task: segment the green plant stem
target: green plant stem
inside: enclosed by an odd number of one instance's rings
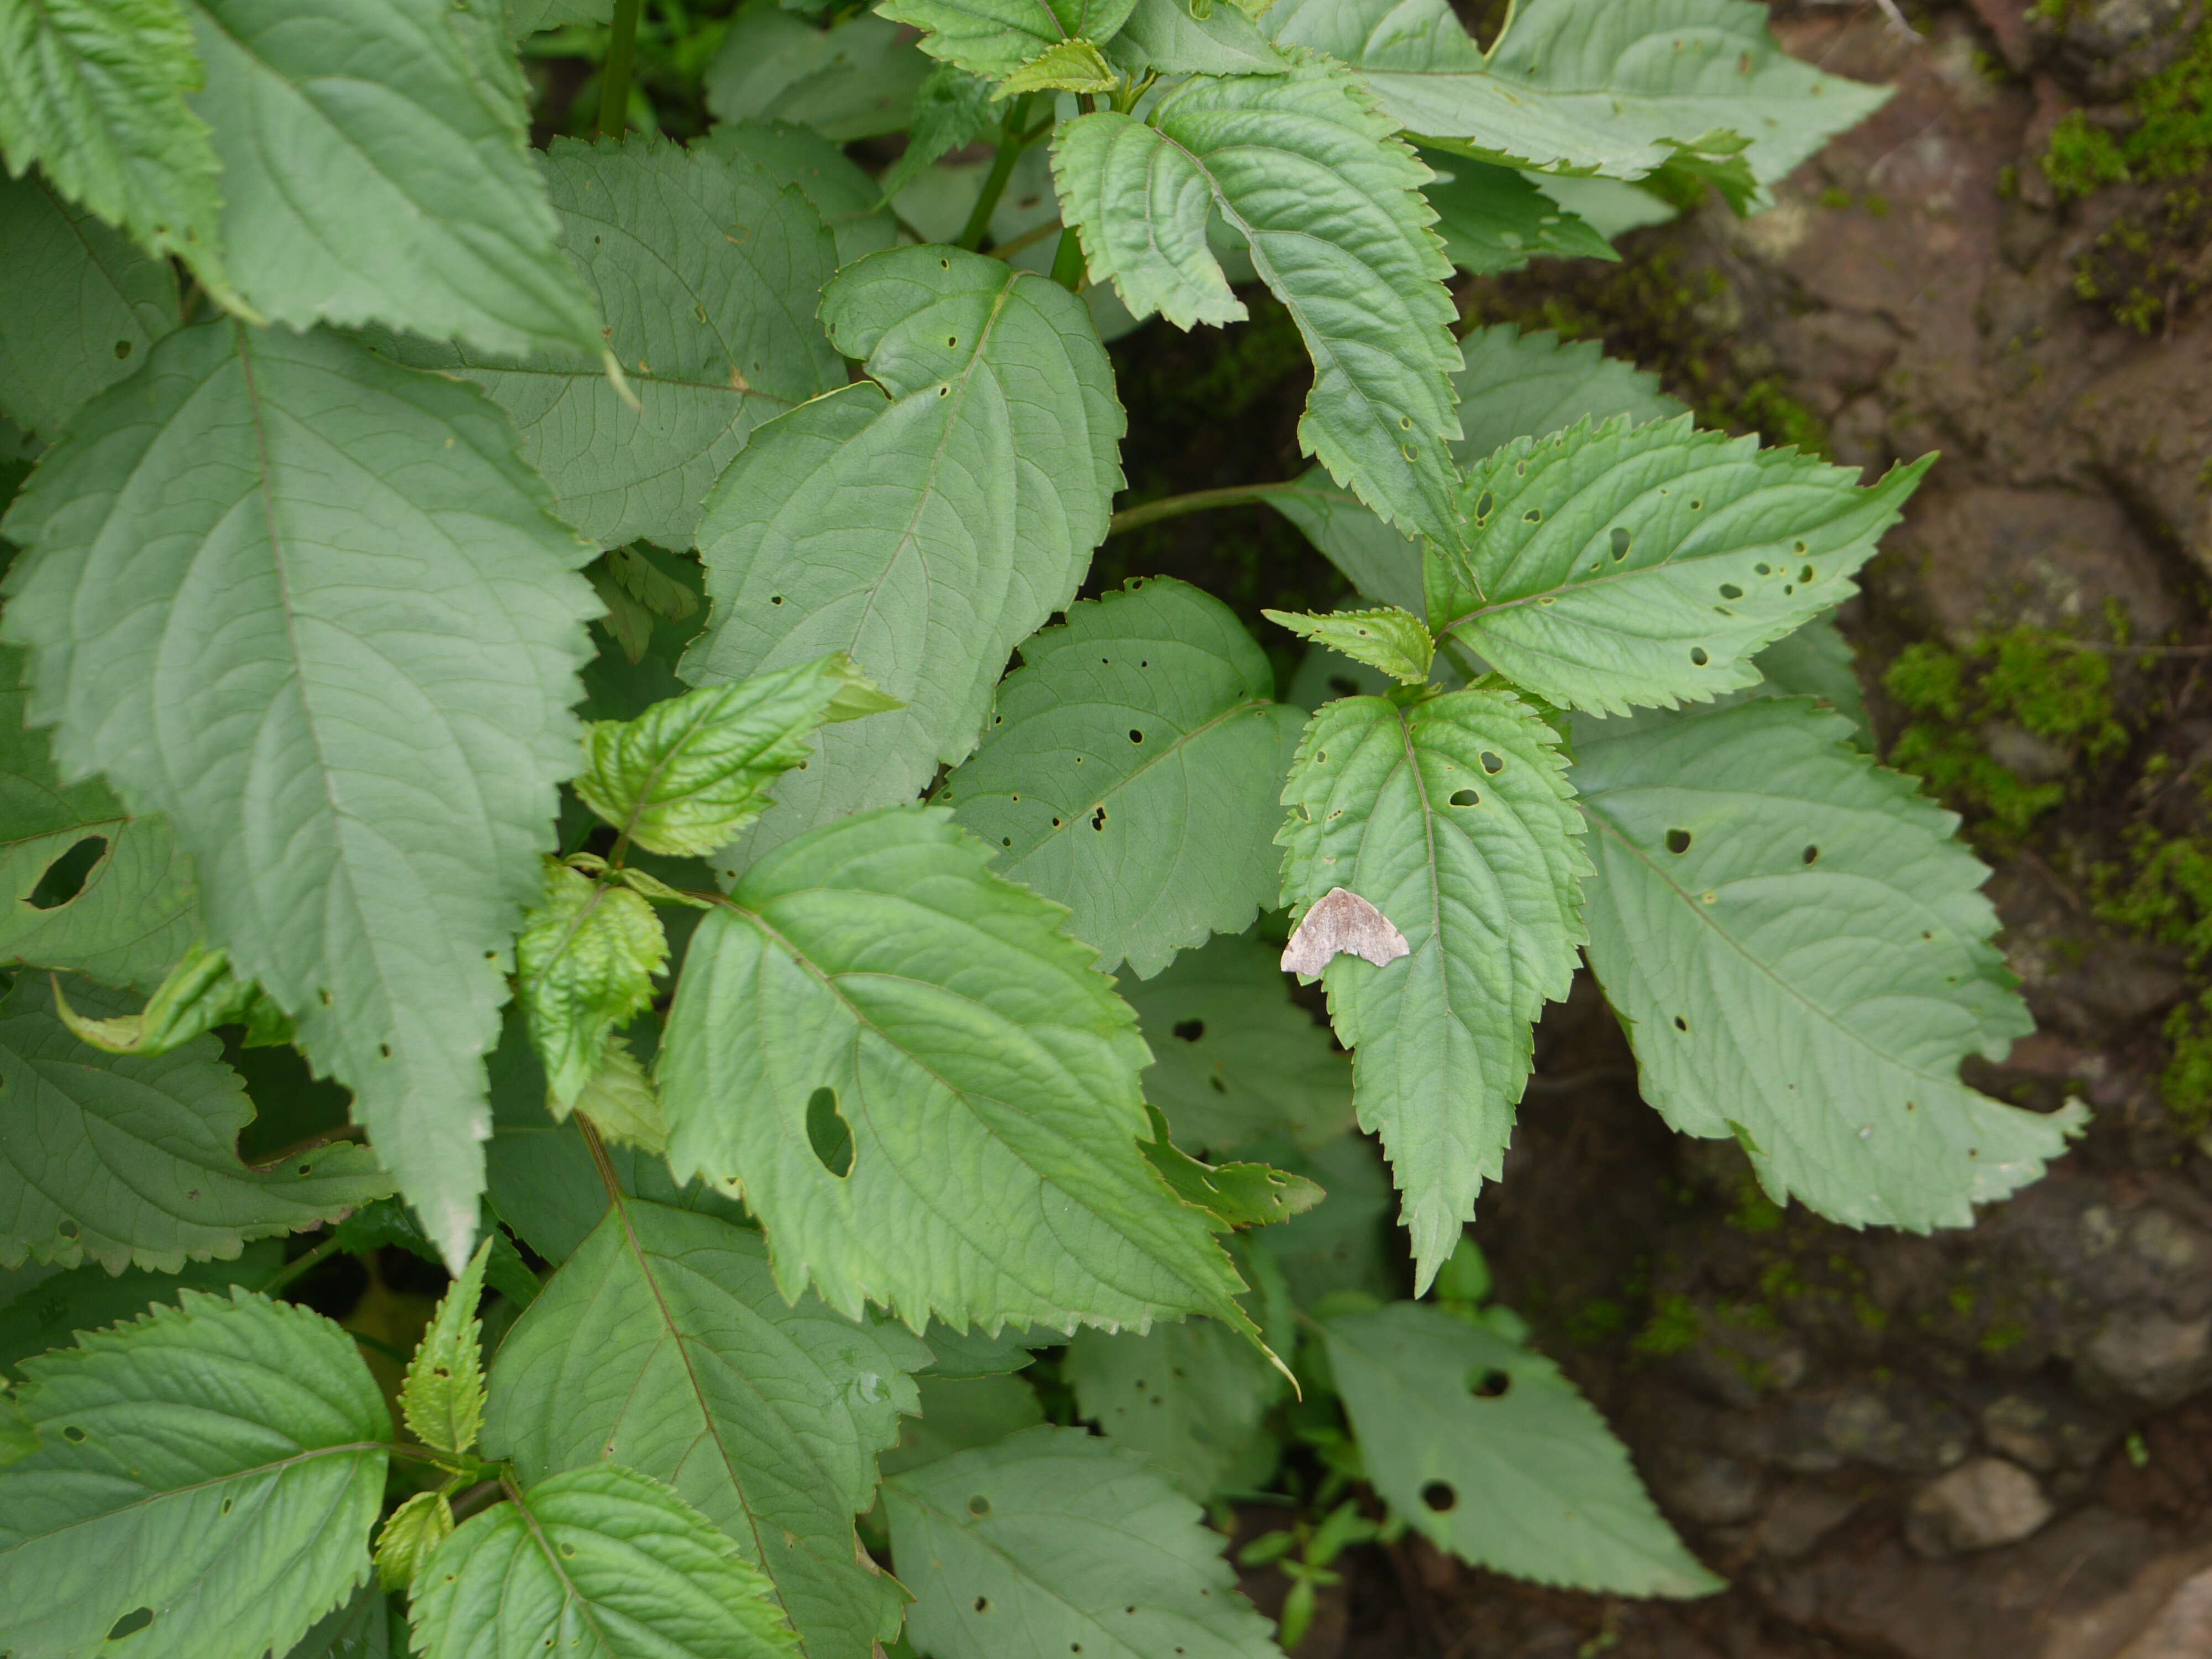
[[[260,1287],[262,1293],[271,1297],[312,1270],[339,1249],[339,1241],[334,1234],[322,1241],[301,1256],[282,1266]]]
[[[1075,293],[1080,293],[1087,270],[1077,230],[1072,225],[1062,230],[1051,272],[1051,279]]]
[[[1264,501],[1273,495],[1291,492],[1299,487],[1299,480],[1285,481],[1224,488],[1170,496],[1125,509],[1111,517],[1107,534],[1110,536],[1194,513]],[[1060,274],[1057,259],[1053,275],[1058,280]]]
[[[1031,95],[1024,94],[1014,99],[1001,125],[1000,139],[991,168],[957,245],[970,252],[979,249],[1011,176],[1012,170],[1030,140],[1024,130],[1024,121]]]
[[[601,99],[597,122],[598,135],[621,139],[628,129],[628,104],[631,84],[635,40],[643,0],[616,0],[606,58],[602,73]]]

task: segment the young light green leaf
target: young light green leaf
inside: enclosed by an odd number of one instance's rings
[[[264,318],[294,326],[374,324],[500,352],[604,351],[596,303],[556,250],[558,225],[529,157],[525,111],[480,77],[465,11],[446,0],[391,0],[367,10],[341,0],[186,0],[206,79],[191,104],[213,124],[213,145],[222,167],[222,244],[246,298]]]
[[[46,977],[25,975],[0,1002],[0,1093],[4,1093],[10,1132],[0,1144],[0,1266],[32,1259],[70,1267],[88,1259],[117,1273],[129,1264],[173,1272],[188,1259],[235,1255],[243,1241],[311,1227],[391,1191],[391,1182],[367,1148],[340,1141],[259,1170],[240,1164],[234,1146],[253,1109],[212,1037],[199,1036],[160,1057],[107,1054],[82,1044],[59,1020]],[[133,999],[78,981],[69,994],[94,1018],[123,1015]]]
[[[607,321],[605,339],[500,356],[437,340],[395,338],[382,347],[401,362],[466,374],[513,414],[523,434],[523,456],[554,488],[562,515],[588,538],[611,549],[641,537],[672,547],[689,546],[707,490],[760,423],[846,381],[843,366],[814,317],[817,294],[837,264],[835,240],[807,200],[741,158],[641,137],[623,143],[556,139],[540,167],[559,223],[562,254]],[[617,388],[603,365],[607,350],[619,359],[627,385]]]
[[[0,0],[0,149],[9,173],[21,179],[36,161],[59,193],[129,234],[159,258],[176,254],[192,264],[210,293],[230,303],[221,247],[218,162],[205,125],[187,106],[186,96],[203,83],[191,27],[175,0]]]
[[[1141,1146],[1148,1160],[1179,1199],[1204,1215],[1211,1231],[1224,1232],[1281,1223],[1313,1208],[1326,1194],[1311,1181],[1261,1163],[1242,1162],[1210,1165],[1186,1154],[1170,1141],[1166,1121],[1156,1107],[1147,1107],[1152,1134]]]
[[[574,573],[589,554],[551,515],[550,494],[515,457],[513,427],[475,388],[393,366],[339,338],[216,325],[179,331],[155,347],[145,372],[82,410],[6,519],[6,533],[29,547],[8,575],[7,637],[31,646],[31,720],[58,724],[55,757],[65,778],[103,771],[134,811],[162,812],[198,868],[206,937],[296,1022],[303,1050],[356,1092],[356,1111],[454,1267],[472,1244],[482,1179],[483,1054],[495,1038],[505,956],[522,907],[539,895],[536,848],[550,841],[556,781],[574,769],[576,667],[588,653],[589,586]]]
[[[549,1103],[558,1116],[573,1108],[588,1080],[599,1068],[612,1035],[653,1000],[653,977],[665,974],[668,939],[649,902],[628,887],[591,878],[554,860],[548,860],[545,902],[526,917],[515,946],[517,976],[534,1044],[546,1072]]]
[[[178,325],[179,294],[173,265],[144,252],[90,212],[58,195],[45,174],[29,173],[11,182],[0,178],[0,243],[9,252],[0,269],[0,410],[51,441],[78,405],[137,370],[150,344]]]
[[[1110,278],[1134,316],[1159,313],[1180,328],[1245,316],[1206,241],[1207,217],[1216,212],[1249,244],[1255,271],[1290,311],[1315,362],[1316,381],[1299,428],[1300,445],[1392,524],[1436,537],[1452,538],[1450,441],[1460,434],[1448,378],[1457,362],[1449,331],[1454,309],[1443,282],[1451,270],[1430,226],[1436,216],[1419,191],[1430,175],[1341,65],[1304,56],[1285,74],[1190,81],[1163,100],[1146,121],[1107,110],[1063,125],[1054,139],[1054,166],[1066,220],[1079,228],[1092,278]]]
[[[486,1264],[495,1240],[488,1236],[445,1294],[418,1343],[404,1380],[399,1400],[408,1431],[425,1446],[458,1456],[475,1446],[484,1409],[484,1380],[478,1306],[482,1300]]]
[[[2038,1177],[2087,1119],[2079,1103],[2045,1115],[1998,1103],[1959,1081],[1958,1061],[1968,1051],[1997,1060],[2033,1024],[1990,939],[1998,919],[1978,890],[1988,872],[1951,834],[1957,819],[1848,745],[1850,722],[1802,699],[1767,698],[1696,715],[1577,723],[1577,772],[1598,870],[1591,885],[1589,960],[1625,1021],[1638,1057],[1644,1095],[1680,1132],[1742,1140],[1762,1183],[1778,1203],[1794,1195],[1834,1220],[1922,1230],[1971,1224],[1973,1204],[1994,1201]]]
[[[1462,490],[1463,542],[1425,553],[1429,622],[1439,638],[1449,632],[1517,684],[1561,707],[1607,714],[1639,704],[1672,707],[1758,683],[1757,651],[1858,591],[1852,581],[1936,458],[1931,454],[1862,489],[1857,471],[1692,427],[1687,418],[1635,427],[1620,417],[1538,440],[1518,439],[1469,471]]]
[[[1276,949],[1250,937],[1225,936],[1181,955],[1155,978],[1123,986],[1155,1059],[1143,1079],[1147,1099],[1163,1109],[1182,1145],[1218,1156],[1267,1135],[1285,1133],[1308,1148],[1331,1139],[1351,1126],[1351,1059],[1332,1046],[1325,1029],[1290,999],[1290,983],[1278,967]]]
[[[1218,76],[1283,72],[1289,62],[1260,32],[1241,6],[1192,7],[1186,0],[1137,0],[1127,21],[1107,46],[1107,57],[1134,77],[1150,70],[1162,75],[1200,74]]]
[[[1249,1342],[1214,1321],[1194,1319],[1157,1324],[1150,1333],[1081,1331],[1071,1341],[1062,1368],[1082,1415],[1096,1422],[1111,1441],[1151,1457],[1159,1470],[1184,1496],[1203,1502],[1221,1490],[1255,1490],[1273,1473],[1278,1450],[1262,1425],[1267,1412],[1286,1390],[1282,1377]]]
[[[844,652],[834,652],[815,661],[704,688],[659,702],[630,722],[596,722],[586,735],[586,767],[574,782],[579,797],[629,841],[652,852],[674,855],[705,855],[723,846],[774,803],[767,788],[814,753],[813,735],[820,727],[902,708],[904,705],[878,691]]]
[[[730,20],[720,50],[703,75],[707,106],[722,120],[791,121],[810,127],[837,144],[901,130],[908,124],[912,100],[930,70],[931,62],[893,22],[863,11],[844,18],[824,31],[784,9],[748,5]]]
[[[0,646],[0,797],[6,802],[6,823],[0,830],[0,961],[81,971],[103,981],[151,990],[201,933],[191,866],[163,818],[130,817],[103,780],[95,775],[65,787],[53,763],[50,734],[27,726],[27,691],[22,690],[23,653]]]
[[[289,1025],[252,983],[240,983],[231,972],[225,952],[196,945],[184,955],[140,1011],[112,1018],[88,1018],[75,1012],[58,980],[54,988],[55,1010],[64,1024],[80,1041],[111,1054],[162,1054],[217,1025],[236,1023],[247,1027],[249,1047],[289,1041]]]
[[[663,1480],[734,1540],[742,1559],[767,1574],[810,1659],[868,1659],[874,1641],[896,1631],[899,1601],[888,1582],[856,1561],[853,1516],[872,1501],[876,1454],[896,1440],[898,1413],[917,1408],[910,1373],[929,1359],[920,1341],[893,1325],[844,1320],[809,1296],[787,1304],[776,1289],[759,1237],[715,1218],[625,1197],[577,1249],[502,1343],[493,1368],[493,1402],[483,1437],[490,1453],[514,1459],[526,1480],[610,1461]]]
[[[945,155],[967,147],[988,132],[997,118],[992,82],[947,63],[935,65],[915,94],[907,147],[882,176],[879,187],[880,199],[888,204]]]
[[[1148,1059],[1131,1013],[1091,964],[1095,952],[1061,933],[1062,908],[990,872],[987,849],[938,809],[898,808],[850,817],[785,845],[753,865],[694,937],[659,1061],[677,1178],[701,1170],[744,1200],[774,1238],[778,1282],[793,1294],[809,1283],[851,1317],[875,1301],[916,1326],[933,1313],[952,1324],[1132,1325],[1184,1311],[1214,1312],[1244,1329],[1235,1275],[1198,1214],[1175,1200],[1137,1148],[1146,1126],[1136,1077]],[[986,1199],[948,1212],[937,1184],[949,1158]],[[843,1174],[815,1150],[816,1137],[841,1121],[852,1143]]]
[[[0,1371],[15,1371],[24,1358],[76,1344],[79,1334],[137,1317],[156,1304],[175,1304],[183,1290],[227,1291],[233,1284],[256,1289],[284,1264],[285,1245],[279,1238],[267,1238],[245,1243],[236,1257],[228,1261],[185,1261],[175,1273],[158,1273],[131,1267],[117,1275],[92,1261],[67,1271],[27,1264],[6,1275],[4,1282],[32,1280],[0,1307]]]
[[[1370,1480],[1398,1515],[1442,1547],[1477,1565],[1547,1583],[1635,1595],[1699,1596],[1723,1587],[1683,1547],[1642,1488],[1624,1448],[1552,1362],[1435,1306],[1401,1303],[1373,1312],[1342,1315],[1327,1321],[1327,1352]]]
[[[1434,654],[1434,641],[1419,618],[1394,606],[1379,609],[1335,612],[1326,616],[1263,610],[1262,615],[1289,631],[1378,670],[1402,684],[1419,684],[1426,682]]]
[[[381,1587],[387,1592],[404,1591],[413,1583],[429,1558],[456,1528],[450,1501],[442,1492],[422,1492],[406,1499],[386,1521],[376,1539],[373,1555]]]
[[[606,1042],[599,1065],[575,1100],[574,1110],[587,1119],[608,1139],[657,1156],[665,1152],[666,1127],[657,1091],[626,1042],[617,1036]]]
[[[235,1290],[228,1299],[186,1290],[179,1307],[157,1307],[140,1321],[83,1336],[80,1346],[27,1360],[17,1400],[40,1438],[37,1450],[0,1470],[0,1579],[9,1585],[8,1639],[14,1659],[86,1659],[107,1650],[110,1628],[135,1610],[152,1608],[151,1642],[165,1654],[283,1652],[369,1572],[368,1540],[384,1491],[390,1419],[376,1384],[346,1333],[307,1308]]]
[[[819,759],[779,787],[782,805],[752,832],[754,852],[856,809],[914,799],[940,763],[958,763],[971,750],[1008,654],[1052,613],[1069,606],[1122,481],[1116,451],[1124,424],[1106,358],[1084,302],[1049,280],[956,249],[911,247],[875,255],[841,271],[823,294],[823,317],[839,349],[866,359],[872,380],[819,398],[764,426],[715,487],[699,532],[714,620],[683,662],[684,678],[704,686],[816,660],[830,647],[845,649],[905,710],[824,733]]]
[[[1581,881],[1589,870],[1556,734],[1528,705],[1505,691],[1470,689],[1402,708],[1382,697],[1350,697],[1325,706],[1311,720],[1285,792],[1283,898],[1298,915],[1340,886],[1373,903],[1403,934],[1411,953],[1379,968],[1352,954],[1334,955],[1323,974],[1338,1037],[1355,1052],[1355,1101],[1361,1127],[1381,1135],[1391,1158],[1413,1245],[1417,1288],[1423,1288],[1459,1240],[1483,1179],[1497,1180],[1532,1059],[1531,1024],[1547,1000],[1565,997],[1583,938]]]
[[[916,1646],[938,1659],[1002,1659],[1011,1652],[1061,1654],[1078,1650],[1095,1659],[1151,1659],[1181,1645],[1191,1659],[1271,1659],[1278,1653],[1264,1622],[1238,1593],[1218,1535],[1204,1527],[1199,1507],[1176,1492],[1148,1461],[1084,1432],[1045,1425],[902,1474],[884,1486],[896,1571],[916,1598],[908,1622]]]
[[[990,1445],[1045,1421],[1043,1410],[1034,1387],[1018,1376],[993,1373],[965,1378],[927,1375],[918,1377],[919,1414],[902,1421],[898,1444],[883,1454],[880,1462],[885,1478],[973,1448]]]
[[[1103,43],[1110,40],[1128,16],[1135,0],[880,0],[876,9],[882,16],[922,30],[921,50],[988,79],[1009,82],[1011,90],[1033,89],[1011,83],[1041,56],[1066,42]],[[1054,83],[1038,80],[1035,87]]]
[[[996,710],[976,755],[947,777],[935,799],[997,853],[997,872],[1071,908],[1070,932],[1098,949],[1098,965],[1110,970],[1126,960],[1137,976],[1159,973],[1178,950],[1243,927],[1273,896],[1275,861],[1267,850],[1282,783],[1303,723],[1298,713],[1276,701],[1269,661],[1226,605],[1173,579],[1151,579],[1068,608],[1066,622],[1023,642],[1024,665],[1000,685]]]
[[[1535,257],[1620,258],[1609,242],[1576,215],[1561,207],[1512,168],[1438,151],[1423,151],[1422,159],[1437,176],[1423,192],[1437,214],[1437,229],[1451,264],[1473,275],[1497,274],[1520,269]]]
[[[882,205],[890,188],[888,173],[881,185],[860,169],[839,146],[810,127],[783,120],[724,120],[692,142],[690,149],[721,154],[751,163],[781,185],[795,186],[811,202],[832,232],[839,267],[896,245],[902,239],[896,217]],[[924,106],[928,82],[915,94],[909,146],[918,141],[927,121]],[[978,85],[978,104],[988,106],[988,88]]]
[[[1480,462],[1516,437],[1540,438],[1582,421],[1625,415],[1638,424],[1684,412],[1682,405],[1657,391],[1656,377],[1603,356],[1597,342],[1564,345],[1549,332],[1522,334],[1510,324],[1473,331],[1461,343],[1462,365],[1453,377],[1463,433],[1450,448],[1461,465]],[[1290,488],[1269,495],[1268,503],[1295,524],[1365,595],[1425,616],[1421,550],[1416,542],[1392,530],[1316,468]]]
[[[668,1487],[623,1468],[605,1464],[556,1475],[468,1521],[441,1546],[424,1567],[410,1609],[415,1644],[428,1659],[514,1659],[553,1648],[583,1659],[770,1659],[793,1650],[793,1639],[760,1574],[740,1559],[736,1545]]]
[[[1019,65],[1005,78],[997,94],[1001,97],[1039,90],[1057,90],[1094,94],[1113,92],[1120,79],[1094,42],[1082,38],[1054,43]]]

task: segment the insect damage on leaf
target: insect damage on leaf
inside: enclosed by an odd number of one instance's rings
[[[1411,952],[1406,938],[1374,904],[1343,887],[1335,887],[1314,905],[1298,926],[1281,955],[1282,970],[1307,976],[1319,975],[1335,955],[1348,952],[1382,968]]]

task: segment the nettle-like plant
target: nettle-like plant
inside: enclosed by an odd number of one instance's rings
[[[1290,1572],[1289,1644],[1343,1547],[1407,1526],[1474,1564],[1632,1595],[1709,1590],[1600,1419],[1488,1292],[1465,1225],[1508,1146],[1539,1015],[1585,958],[1630,1032],[1650,1102],[1679,1131],[1738,1140],[1768,1192],[1855,1225],[1948,1226],[2035,1176],[2076,1126],[1975,1094],[1957,1067],[2027,1029],[1954,819],[1872,763],[1833,608],[1914,486],[1700,429],[1643,374],[1543,335],[1454,334],[1449,274],[1612,251],[1601,232],[1714,186],[1741,210],[1881,95],[1785,58],[1744,0],[1528,0],[1486,51],[1439,0],[901,0],[827,21],[758,0],[728,21],[706,88],[720,124],[686,147],[644,131],[531,150],[516,38],[553,25],[603,53],[603,125],[625,126],[638,0],[0,0],[0,395],[9,470],[0,1030],[0,1650],[9,1656],[617,1655],[1255,1656],[1276,1650],[1193,1501],[1280,1491],[1305,1516],[1247,1553]],[[1313,357],[1306,477],[1113,510],[1125,422],[1101,330],[1237,322],[1254,281],[1285,307]],[[1279,615],[1343,697],[1297,708],[1227,606],[1173,579],[1078,599],[1093,551],[1116,528],[1243,499],[1292,519],[1370,601],[1339,615]],[[325,1257],[400,1244],[454,1274],[404,1375],[295,1297]],[[839,145],[905,127],[903,157],[872,178]],[[1291,994],[1317,975],[1347,1060]],[[1381,1224],[1394,1181],[1413,1290]]]

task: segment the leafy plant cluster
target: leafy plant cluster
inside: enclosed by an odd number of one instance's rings
[[[1586,960],[1630,1031],[1651,1104],[1683,1133],[1739,1141],[1766,1194],[1857,1225],[1951,1226],[2035,1176],[2079,1124],[1984,1098],[1957,1072],[2028,1029],[1954,818],[1869,759],[1836,605],[1927,465],[1879,481],[1709,430],[1599,349],[1498,325],[1455,338],[1450,275],[1612,248],[1560,196],[1717,190],[1741,209],[1881,95],[1788,59],[1745,0],[1528,0],[1485,52],[1439,0],[886,0],[877,13],[748,5],[701,73],[711,129],[529,145],[519,55],[543,29],[605,29],[600,131],[629,125],[639,0],[0,0],[0,395],[9,482],[0,1043],[0,1326],[17,1379],[0,1406],[0,1652],[750,1657],[1275,1652],[1194,1501],[1265,1490],[1291,1440],[1307,1518],[1252,1549],[1291,1573],[1289,1640],[1345,1547],[1404,1528],[1496,1570],[1638,1595],[1710,1590],[1597,1415],[1489,1294],[1465,1226],[1510,1141],[1539,1013]],[[1113,512],[1126,417],[1101,339],[1139,322],[1236,324],[1257,283],[1287,312],[1313,363],[1305,475]],[[1094,550],[1117,527],[1249,501],[1297,525],[1364,594],[1354,611],[1273,615],[1315,650],[1287,697],[1258,643],[1218,599],[1166,578],[1079,599]],[[293,1297],[322,1260],[398,1244],[444,1263],[453,1280],[389,1394],[351,1336]],[[1293,1000],[1278,948],[1323,986],[1339,1049]],[[871,177],[840,146],[902,131],[903,155]],[[350,1093],[350,1124],[313,1122],[310,1072]],[[1395,1184],[1414,1296],[1380,1235]]]

